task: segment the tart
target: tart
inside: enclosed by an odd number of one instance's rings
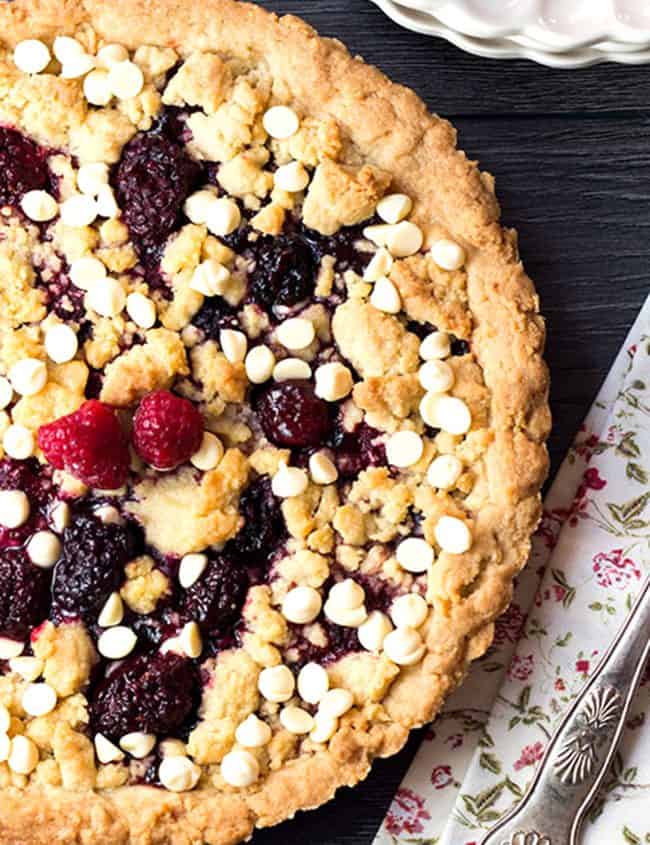
[[[543,326],[535,291],[519,260],[515,233],[501,227],[492,179],[455,148],[455,132],[415,96],[293,17],[279,19],[253,6],[224,0],[16,0],[0,7],[3,46],[0,58],[0,672],[0,838],[5,845],[40,843],[226,845],[317,805],[365,777],[373,760],[399,751],[411,728],[427,723],[489,644],[538,520],[549,424]]]

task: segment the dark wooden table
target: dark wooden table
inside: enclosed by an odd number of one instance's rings
[[[435,112],[450,119],[458,129],[460,146],[495,175],[505,222],[519,229],[522,257],[539,290],[548,329],[547,360],[551,369],[554,429],[550,444],[553,468],[557,467],[650,288],[650,68],[605,64],[586,70],[556,71],[525,61],[495,61],[470,56],[441,41],[401,30],[367,0],[268,0],[261,4],[276,12],[299,14],[325,35],[337,37],[392,78],[415,89]],[[343,789],[332,803],[281,826],[255,835],[253,845],[369,845],[418,744],[417,734],[399,756],[376,764],[366,782],[353,790]]]

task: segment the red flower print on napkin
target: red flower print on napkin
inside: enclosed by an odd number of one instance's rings
[[[431,776],[431,782],[435,789],[439,790],[444,788],[453,783],[453,779],[450,765],[438,765],[433,770]]]
[[[527,766],[533,765],[540,760],[544,752],[544,745],[539,741],[533,744],[524,746],[521,751],[519,759],[514,764],[515,771],[518,771]]]
[[[533,672],[534,659],[532,654],[525,656],[514,655],[507,672],[509,679],[523,681],[527,680]]]
[[[493,642],[495,646],[501,646],[507,643],[516,643],[519,639],[526,620],[526,616],[519,605],[513,602],[504,614],[496,620],[494,638]]]
[[[410,789],[402,788],[397,791],[386,817],[385,824],[387,831],[394,836],[404,833],[412,834],[423,832],[422,821],[430,820],[431,816],[424,808],[424,799]]]
[[[641,571],[632,559],[623,557],[623,549],[614,549],[609,552],[601,552],[593,557],[593,570],[596,576],[597,583],[604,588],[613,588],[624,591],[632,581],[641,579]]]

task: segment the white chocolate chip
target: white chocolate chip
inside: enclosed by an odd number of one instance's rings
[[[70,265],[69,274],[71,282],[80,289],[88,291],[96,284],[101,282],[107,277],[107,271],[105,265],[99,259],[92,256],[83,256],[73,261]]]
[[[363,230],[363,236],[379,247],[385,247],[387,243],[389,234],[394,227],[388,224],[380,224],[365,227]]]
[[[85,299],[86,307],[92,309],[102,316],[107,317],[116,317],[122,312],[126,304],[126,294],[121,284],[115,278],[107,277],[100,282],[94,285],[87,291]]]
[[[417,225],[407,221],[403,221],[390,227],[387,237],[386,245],[391,254],[396,258],[402,258],[407,257],[416,253],[420,250],[423,242],[423,234],[421,229]]]
[[[397,547],[396,552],[396,558],[401,567],[405,570],[414,573],[421,573],[426,571],[432,566],[434,559],[434,551],[431,545],[421,538],[415,537],[410,537],[401,541]]]
[[[412,466],[418,462],[422,456],[424,448],[424,444],[420,435],[412,431],[400,431],[391,435],[385,445],[387,459],[388,463],[401,468]]]
[[[318,367],[315,372],[315,392],[317,396],[331,402],[339,401],[349,395],[353,387],[353,380],[351,371],[345,366],[337,362],[331,362]]]
[[[454,488],[462,472],[462,463],[456,456],[450,455],[440,455],[434,459],[428,469],[427,478],[428,483],[433,487],[443,490],[449,490]]]
[[[120,739],[119,744],[121,749],[136,759],[142,759],[148,756],[153,750],[156,744],[156,736],[142,732],[137,731],[125,735]]]
[[[270,108],[266,111],[263,117],[263,126],[268,135],[272,138],[280,140],[289,138],[297,132],[299,127],[299,119],[294,110],[286,106],[278,105]]]
[[[94,738],[94,743],[96,755],[99,762],[103,764],[108,764],[114,762],[118,762],[124,759],[124,753],[115,745],[111,742],[101,733],[97,733]]]
[[[314,727],[310,733],[310,739],[316,743],[325,743],[335,734],[338,728],[338,719],[322,714],[317,713],[314,718]]]
[[[60,213],[62,222],[66,225],[73,227],[79,228],[91,225],[95,220],[97,216],[97,206],[94,198],[88,196],[83,194],[75,194],[62,202],[60,206]]]
[[[449,356],[451,352],[451,345],[449,336],[446,332],[438,331],[434,331],[421,341],[419,352],[421,358],[426,361],[443,359]]]
[[[36,767],[39,761],[39,753],[36,744],[26,736],[18,735],[11,740],[11,746],[8,761],[8,766],[14,773],[22,775],[29,775]]]
[[[312,715],[302,708],[295,706],[287,706],[281,710],[279,718],[283,727],[292,734],[297,735],[301,735],[310,733],[314,726],[314,719]]]
[[[377,205],[376,210],[378,215],[385,223],[392,224],[397,224],[406,218],[410,212],[413,204],[410,198],[403,194],[391,194],[381,199]]]
[[[238,744],[246,748],[255,748],[262,747],[270,741],[272,736],[272,732],[269,725],[254,714],[250,714],[245,720],[238,725],[235,734],[235,738]]]
[[[133,322],[140,328],[148,329],[153,327],[157,319],[156,306],[152,299],[139,292],[135,292],[128,295],[126,299],[126,309],[127,313]]]
[[[123,523],[122,517],[119,511],[116,507],[109,505],[103,505],[96,508],[94,512],[95,516],[101,520],[105,524],[115,524],[119,525]]]
[[[395,285],[386,277],[382,276],[376,281],[370,297],[370,303],[379,310],[389,314],[396,314],[400,312],[402,306],[401,297]]]
[[[199,626],[194,620],[185,624],[181,631],[179,639],[182,650],[187,657],[194,659],[199,658],[203,650],[203,644]]]
[[[97,69],[90,72],[85,78],[83,84],[83,93],[90,105],[105,106],[111,101],[113,95],[109,83],[109,79],[108,72],[103,69]]]
[[[137,642],[137,635],[129,628],[121,625],[106,629],[99,637],[97,647],[101,655],[109,659],[117,660],[125,657],[131,653]]]
[[[15,424],[8,427],[3,436],[3,448],[7,455],[18,460],[23,460],[28,458],[33,455],[35,447],[35,442],[33,433],[27,428],[19,424]]]
[[[56,36],[53,45],[53,52],[55,57],[62,65],[71,60],[85,53],[84,47],[77,39],[67,36]]]
[[[443,551],[453,554],[461,554],[469,550],[472,544],[472,539],[470,531],[465,522],[455,517],[449,516],[442,516],[438,521],[434,530],[436,541]]]
[[[221,763],[220,772],[225,782],[232,786],[239,788],[244,788],[250,786],[258,780],[259,776],[259,764],[256,758],[248,751],[234,750],[225,755]]]
[[[213,234],[219,237],[227,236],[236,230],[240,224],[241,220],[241,213],[237,204],[231,199],[227,197],[218,197],[211,205],[205,222],[209,231]]]
[[[390,609],[390,614],[393,624],[398,628],[410,627],[417,628],[424,623],[428,615],[428,606],[426,600],[420,595],[415,593],[411,593],[400,596],[394,600]]]
[[[0,637],[0,660],[10,660],[19,657],[22,653],[24,649],[24,645],[22,642],[16,641],[6,637]]]
[[[324,608],[325,615],[334,623],[345,627],[358,627],[367,619],[367,612],[364,605],[365,593],[362,586],[352,579],[346,579],[333,585],[329,592]]]
[[[186,200],[183,207],[183,211],[191,222],[198,225],[204,225],[207,221],[209,212],[216,199],[218,199],[217,194],[211,189],[202,189],[191,194]]]
[[[336,688],[330,690],[324,695],[319,704],[318,711],[319,715],[334,718],[339,718],[345,714],[354,705],[354,699],[350,691],[342,688]]]
[[[44,345],[49,358],[56,363],[65,363],[72,360],[75,356],[78,350],[78,343],[77,336],[71,327],[64,323],[60,323],[52,326],[46,331]]]
[[[61,554],[61,542],[55,533],[47,530],[44,530],[34,533],[27,544],[26,551],[32,563],[41,568],[48,569],[54,566]]]
[[[248,379],[254,384],[260,384],[271,378],[276,361],[275,356],[270,348],[264,345],[259,345],[249,350],[245,359],[245,366]]]
[[[229,329],[220,330],[219,341],[222,350],[225,356],[230,363],[238,363],[243,362],[246,356],[248,342],[245,334],[240,331]]]
[[[122,599],[118,592],[113,592],[106,601],[98,617],[98,625],[103,628],[113,627],[118,625],[122,622],[124,614],[124,608]]]
[[[130,99],[137,96],[141,92],[144,85],[144,77],[141,69],[134,63],[127,59],[123,61],[112,64],[108,71],[108,85],[109,89],[114,96],[121,100]]]
[[[273,477],[272,482],[272,490],[273,494],[281,498],[289,498],[301,495],[307,488],[309,483],[307,474],[303,469],[295,467],[290,467],[283,463]]]
[[[17,490],[2,490],[0,493],[0,524],[6,528],[13,529],[23,525],[29,517],[30,513],[30,503],[28,497],[23,491]]]
[[[296,193],[305,189],[309,183],[309,174],[302,163],[297,161],[292,161],[277,168],[274,174],[274,183],[275,187],[290,193]]]
[[[57,214],[59,209],[58,203],[54,197],[44,190],[32,190],[25,193],[21,200],[21,207],[26,216],[30,219],[36,222],[44,222],[52,220]]]
[[[102,188],[109,183],[109,176],[108,165],[102,162],[89,162],[81,165],[77,173],[77,187],[81,193],[92,197],[96,197]]]
[[[385,637],[394,629],[390,620],[383,612],[376,610],[371,612],[366,621],[358,628],[357,633],[359,641],[364,649],[377,653],[381,651]]]
[[[98,67],[108,69],[115,64],[128,60],[129,56],[128,50],[123,46],[119,44],[107,44],[99,49],[97,53],[96,59]]]
[[[261,671],[258,680],[258,688],[263,697],[269,701],[278,703],[282,703],[289,700],[293,695],[295,688],[295,679],[290,669],[285,664],[266,668]]]
[[[230,271],[223,265],[214,259],[208,259],[196,267],[190,283],[190,288],[208,297],[219,295],[223,295],[231,275]]]
[[[161,762],[158,770],[159,780],[163,787],[170,791],[177,793],[189,791],[195,788],[201,776],[201,767],[196,764],[186,756],[170,756],[164,758]]]
[[[27,39],[18,43],[14,49],[13,58],[18,69],[27,74],[38,74],[45,70],[50,62],[51,58],[50,52],[46,44],[37,39]]]
[[[393,258],[386,248],[382,247],[373,255],[363,274],[364,281],[374,282],[384,276],[388,275],[394,263]]]
[[[70,525],[71,519],[71,509],[67,502],[58,502],[53,506],[49,516],[51,525],[57,533],[61,533]]]
[[[306,624],[315,620],[321,611],[322,605],[322,599],[319,592],[314,588],[307,586],[297,586],[289,591],[285,597],[282,604],[282,614],[289,621],[296,624]]]
[[[13,389],[8,379],[4,376],[0,376],[0,409],[6,408],[11,402],[13,398]]]
[[[435,428],[439,428],[439,423],[437,413],[438,405],[444,394],[428,392],[421,400],[419,406],[419,412],[424,422],[428,425]]]
[[[464,434],[470,429],[472,420],[470,411],[466,403],[460,398],[444,395],[438,399],[436,406],[435,414],[437,421],[437,427],[448,433],[456,435]]]
[[[63,63],[60,76],[65,79],[77,79],[87,74],[95,68],[95,58],[83,52],[75,56],[71,56],[68,60]]]
[[[300,350],[309,346],[313,341],[315,337],[315,329],[312,321],[304,318],[297,317],[289,319],[280,324],[276,331],[276,336],[278,341],[289,350]]]
[[[98,216],[105,218],[112,219],[118,216],[119,210],[113,189],[109,184],[101,187],[97,195],[96,202],[96,208]]]
[[[47,366],[43,361],[33,358],[24,358],[13,365],[9,371],[8,376],[15,392],[23,396],[30,396],[38,394],[45,386],[47,382]]]
[[[311,662],[306,664],[300,671],[298,676],[297,683],[298,692],[300,696],[305,702],[317,705],[329,689],[329,677],[326,670],[319,664]]]
[[[431,256],[436,265],[442,269],[449,271],[455,271],[461,269],[465,263],[466,257],[465,251],[460,245],[453,241],[446,239],[435,241],[431,248]]]
[[[440,360],[431,360],[424,363],[419,370],[419,380],[422,387],[427,391],[438,393],[443,393],[451,389],[455,381],[454,372],[451,367],[446,361]]]
[[[387,635],[384,641],[384,652],[389,659],[398,665],[403,666],[409,666],[419,662],[425,654],[426,648],[422,639],[418,631],[411,627],[401,627],[396,629]]]
[[[55,709],[57,702],[57,694],[53,687],[43,681],[38,683],[31,683],[26,686],[23,692],[21,703],[23,708],[28,715],[35,717],[43,716],[51,712]]]
[[[295,380],[306,380],[311,378],[311,368],[309,364],[301,359],[297,358],[287,358],[278,362],[273,369],[273,377],[275,381],[280,382]]]
[[[30,656],[19,656],[9,660],[11,671],[17,673],[27,682],[33,682],[41,676],[44,670],[44,661],[40,659]]]
[[[186,590],[199,580],[206,568],[209,560],[205,554],[195,553],[191,553],[186,555],[181,559],[178,576],[180,585]]]
[[[210,432],[204,431],[201,444],[198,450],[191,456],[190,460],[193,466],[202,471],[209,471],[215,468],[220,462],[224,454],[224,447],[220,439],[215,435]]]
[[[328,485],[334,483],[338,478],[338,468],[325,452],[318,452],[311,455],[309,461],[309,470],[312,481],[317,484],[324,485]]]

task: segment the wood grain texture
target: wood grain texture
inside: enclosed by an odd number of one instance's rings
[[[416,90],[434,111],[452,120],[458,129],[460,146],[495,175],[505,223],[518,229],[522,256],[540,294],[548,329],[547,360],[551,369],[554,425],[550,448],[555,470],[606,374],[649,289],[650,263],[650,115],[646,94],[650,68],[606,65],[579,71],[554,71],[526,61],[499,62],[472,57],[441,41],[401,30],[367,0],[270,0],[260,4],[278,13],[299,14],[325,35],[336,37],[394,79]],[[404,751],[394,759],[378,762],[366,782],[353,790],[342,790],[333,803],[271,830],[255,834],[252,845],[369,845],[420,740],[415,734]]]

